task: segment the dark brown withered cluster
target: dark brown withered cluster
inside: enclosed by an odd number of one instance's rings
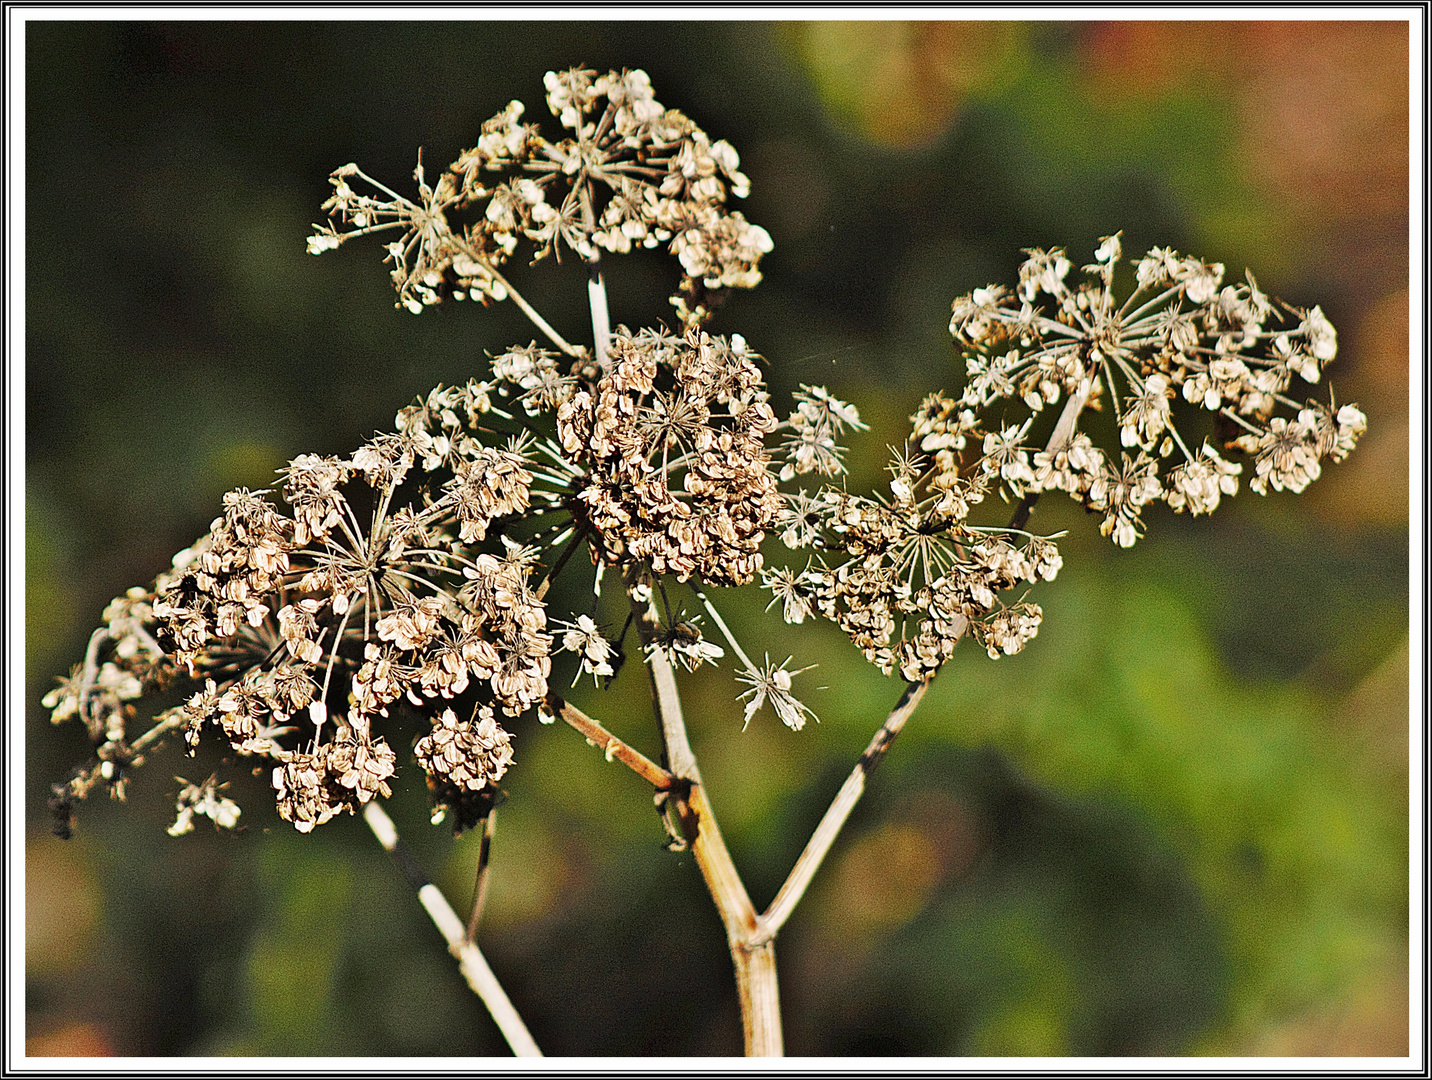
[[[738,585],[752,580],[761,567],[760,544],[782,507],[763,438],[777,426],[755,357],[740,338],[730,341],[693,330],[682,338],[644,330],[636,335],[617,332],[611,346],[612,369],[591,388],[578,391],[557,410],[557,428],[563,450],[583,474],[577,495],[579,514],[590,528],[594,556],[610,564],[645,563],[657,575],[671,574],[681,581],[693,576],[715,585]]]

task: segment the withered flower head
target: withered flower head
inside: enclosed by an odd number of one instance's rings
[[[788,497],[786,519],[801,521],[786,528],[787,544],[814,547],[817,553],[802,571],[769,571],[764,577],[787,622],[800,622],[813,611],[837,623],[870,660],[887,674],[895,670],[912,683],[931,677],[949,657],[960,638],[973,635],[993,657],[1015,653],[1038,631],[1040,608],[1020,601],[1006,607],[997,595],[1024,582],[1053,579],[1062,563],[1053,541],[1005,529],[976,527],[966,521],[970,508],[983,500],[986,475],[999,471],[996,463],[965,478],[917,453],[897,452],[892,462],[889,498],[871,498],[828,487],[813,498],[803,493]]]
[[[755,357],[740,339],[729,341],[694,330],[679,338],[645,330],[635,336],[620,330],[611,341],[612,371],[562,404],[556,415],[561,447],[581,473],[576,496],[596,557],[610,564],[647,563],[656,575],[671,574],[684,581],[693,574],[715,585],[735,585],[753,580],[761,565],[760,543],[782,507],[763,441],[775,425]]]
[[[709,314],[706,295],[711,290],[752,287],[760,281],[759,260],[772,249],[770,234],[727,207],[728,196],[745,197],[750,185],[729,142],[712,140],[686,116],[657,102],[644,71],[597,72],[575,69],[545,75],[547,105],[562,133],[549,141],[536,124],[524,123],[525,105],[515,100],[484,124],[477,145],[465,151],[429,186],[420,161],[414,174],[418,190],[416,201],[398,194],[349,163],[331,174],[334,193],[323,206],[329,217],[307,241],[310,254],[331,250],[353,236],[394,229],[402,236],[386,245],[399,304],[416,313],[450,293],[454,298],[504,299],[509,291],[498,269],[524,240],[533,246],[535,260],[569,249],[583,258],[665,245],[684,273],[674,303],[684,323],[697,325]],[[480,211],[471,224],[454,226],[456,213]],[[376,194],[359,193],[355,182]]]
[[[149,590],[133,590],[112,604],[85,662],[44,699],[56,721],[78,716],[87,724],[96,747],[96,763],[63,786],[65,798],[81,798],[100,782],[122,792],[123,770],[168,732],[181,730],[192,753],[206,732],[216,732],[236,755],[270,759],[280,814],[303,832],[388,790],[396,755],[376,729],[399,701],[431,716],[459,697],[478,695],[513,716],[544,699],[550,666],[545,607],[530,586],[533,563],[526,550],[473,551],[495,524],[550,509],[560,497],[534,481],[530,445],[520,439],[499,450],[479,439],[491,403],[483,383],[439,389],[398,415],[396,432],[375,436],[347,459],[302,454],[283,471],[283,504],[266,492],[234,491],[207,535],[180,555]],[[193,681],[186,701],[157,715],[151,730],[132,740],[126,730],[142,697],[181,678]],[[202,786],[181,799],[178,827],[219,805]]]
[[[1122,252],[1118,234],[1104,238],[1081,282],[1069,279],[1074,268],[1062,250],[1030,250],[1015,289],[991,285],[954,300],[951,333],[966,353],[967,384],[959,400],[932,399],[917,430],[921,449],[951,459],[976,435],[984,439],[986,477],[1015,496],[1061,489],[1104,516],[1101,532],[1127,548],[1142,534],[1141,508],[1161,500],[1178,512],[1211,513],[1224,495],[1235,494],[1243,465],[1222,455],[1240,450],[1253,458],[1249,488],[1300,491],[1319,474],[1322,459],[1346,457],[1367,424],[1357,406],[1300,402],[1290,395],[1293,383],[1315,384],[1337,352],[1337,333],[1319,308],[1298,309],[1267,297],[1249,272],[1242,283],[1225,284],[1224,267],[1157,247],[1133,265],[1134,290],[1122,302],[1115,298],[1115,278]],[[985,430],[975,422],[979,411],[1001,401],[1021,404],[1035,415],[1063,399],[1073,399],[1071,408],[1112,406],[1121,444],[1117,452],[1100,448],[1073,425],[1057,424],[1052,441],[1043,448],[1026,444],[1031,419]],[[1185,437],[1176,424],[1178,399],[1217,416],[1223,433],[1217,449],[1203,436]]]

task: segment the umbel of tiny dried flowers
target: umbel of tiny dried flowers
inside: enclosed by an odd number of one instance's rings
[[[483,125],[481,137],[429,187],[420,161],[416,171],[418,201],[402,197],[349,163],[332,173],[333,195],[323,206],[331,218],[309,240],[310,253],[329,250],[355,235],[398,229],[403,235],[385,246],[400,304],[416,313],[450,293],[454,298],[505,299],[511,290],[498,269],[525,239],[533,245],[536,260],[568,248],[585,259],[664,244],[679,261],[684,273],[673,301],[684,324],[700,323],[709,315],[708,292],[726,288],[750,288],[760,280],[759,259],[773,247],[768,233],[726,206],[728,196],[745,197],[749,186],[735,150],[724,139],[714,142],[686,116],[656,102],[648,76],[641,70],[605,73],[576,69],[545,75],[547,105],[565,135],[549,142],[536,125],[522,122],[526,107],[517,99]],[[455,223],[456,214],[481,212],[472,224]],[[359,181],[379,194],[361,194],[351,185]]]
[[[1235,494],[1244,465],[1223,455],[1238,450],[1252,458],[1251,489],[1300,492],[1320,474],[1323,459],[1341,460],[1352,450],[1367,421],[1356,405],[1293,398],[1294,383],[1315,384],[1338,350],[1335,330],[1317,306],[1305,311],[1268,298],[1249,272],[1241,284],[1224,284],[1224,267],[1157,247],[1133,265],[1134,290],[1120,303],[1113,292],[1122,246],[1117,234],[1103,239],[1081,281],[1070,282],[1072,266],[1062,249],[1029,252],[1014,290],[994,284],[954,300],[951,333],[966,355],[967,384],[958,400],[934,394],[916,416],[916,444],[950,469],[971,440],[980,441],[982,472],[1016,497],[1060,489],[1103,517],[1101,532],[1126,548],[1143,533],[1141,510],[1160,499],[1179,512],[1212,513],[1224,495]],[[1107,397],[1119,431],[1119,451],[1102,450],[1073,422],[1085,407],[1099,409]],[[1217,416],[1218,444],[1182,435],[1175,424],[1180,400]],[[1042,449],[1027,443],[1034,416],[1065,398],[1068,417]],[[1023,404],[1028,415],[1008,417],[999,429],[980,430],[977,411],[1000,401]]]
[[[763,437],[777,427],[760,372],[742,339],[731,342],[694,332],[684,340],[651,331],[634,336],[618,331],[611,344],[612,369],[590,389],[581,389],[557,410],[558,437],[563,449],[584,471],[574,510],[587,529],[595,557],[610,565],[632,560],[648,565],[653,575],[672,574],[682,582],[693,575],[715,586],[750,582],[761,566],[759,546],[782,506]]]
[[[762,576],[788,623],[799,623],[814,611],[837,623],[886,675],[896,669],[909,682],[931,679],[965,635],[975,636],[992,658],[1017,653],[1036,633],[1043,614],[1038,606],[1021,600],[1006,606],[997,595],[1022,583],[1054,579],[1062,561],[1052,540],[1015,530],[978,527],[967,520],[971,509],[985,498],[986,479],[978,469],[968,477],[935,467],[927,457],[906,451],[894,455],[889,497],[863,497],[829,485],[812,497],[803,491],[789,497],[782,519],[782,540],[791,548],[815,547],[816,553],[803,570],[772,569]]]
[[[534,552],[510,541],[499,551],[475,549],[493,520],[549,510],[561,497],[534,478],[521,440],[499,449],[479,442],[473,422],[490,406],[481,384],[434,392],[422,406],[399,414],[399,432],[376,436],[347,459],[302,455],[286,468],[280,506],[266,492],[232,491],[207,534],[179,555],[149,589],[134,589],[110,605],[83,661],[45,700],[57,722],[75,716],[87,724],[96,760],[57,789],[58,813],[102,782],[122,797],[125,771],[167,733],[181,730],[192,753],[205,731],[217,732],[236,756],[270,761],[279,814],[303,832],[390,790],[398,756],[379,731],[394,704],[402,701],[434,723],[416,747],[439,815],[456,808],[460,825],[469,820],[512,760],[509,735],[495,722],[496,711],[515,716],[544,698],[550,665],[545,609],[530,583]],[[182,702],[157,714],[150,729],[131,741],[127,731],[140,698],[181,683],[193,688]],[[212,785],[184,788],[178,804],[181,822],[200,812],[222,825],[238,820],[214,795]]]
[[[280,492],[233,491],[209,530],[148,588],[134,589],[110,605],[84,659],[44,700],[56,722],[77,718],[88,727],[96,757],[56,792],[59,817],[98,785],[122,797],[127,770],[166,735],[181,731],[192,753],[206,732],[217,734],[235,756],[270,762],[279,813],[303,832],[390,790],[399,756],[388,740],[391,707],[402,705],[430,723],[412,750],[431,791],[437,819],[451,813],[461,829],[483,814],[512,758],[511,737],[499,721],[543,702],[552,661],[544,592],[582,543],[597,567],[597,601],[604,567],[647,597],[664,576],[719,585],[747,584],[761,570],[760,544],[783,510],[777,475],[833,474],[840,469],[839,430],[859,422],[852,408],[815,389],[804,390],[791,417],[778,422],[769,405],[757,357],[744,343],[693,330],[679,336],[651,330],[613,335],[610,371],[529,345],[494,357],[491,380],[435,390],[397,414],[394,431],[376,435],[347,458],[300,455],[284,471]],[[577,654],[580,672],[610,678],[620,650],[586,613],[558,621],[562,648]],[[692,620],[670,613],[656,643],[688,668],[723,655]],[[239,817],[213,777],[205,785],[184,784],[177,807],[181,832],[199,815],[230,825]],[[159,711],[135,737],[141,699],[181,690],[181,702]],[[786,692],[764,695],[786,722],[804,715]],[[782,432],[784,461],[773,462],[764,440]]]

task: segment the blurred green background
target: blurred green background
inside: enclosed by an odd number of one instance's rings
[[[415,901],[359,820],[343,818],[304,838],[276,818],[263,780],[231,772],[247,831],[167,838],[176,774],[199,780],[211,766],[170,748],[137,774],[129,804],[84,804],[73,842],[50,837],[45,795],[86,750],[79,726],[50,727],[39,697],[76,660],[107,599],[157,571],[206,528],[227,488],[264,485],[297,452],[346,453],[418,393],[483,372],[485,353],[535,336],[513,306],[397,311],[376,243],[313,259],[303,249],[333,168],[350,160],[405,191],[418,146],[432,167],[474,143],[481,122],[516,96],[538,115],[546,69],[644,67],[662,100],[737,147],[753,187],[742,210],[775,238],[760,288],[729,299],[712,330],[742,333],[766,358],[777,404],[800,382],[825,382],[872,422],[852,453],[852,487],[873,484],[924,392],[959,384],[947,326],[953,296],[1013,276],[1023,247],[1065,246],[1082,263],[1102,235],[1123,228],[1126,252],[1166,244],[1255,273],[1269,293],[1325,310],[1341,332],[1333,389],[1368,413],[1365,442],[1302,497],[1241,495],[1210,521],[1151,514],[1149,538],[1123,553],[1067,507],[1040,504],[1034,528],[1069,529],[1059,581],[1036,590],[1046,623],[1026,653],[994,662],[967,646],[943,672],[885,763],[778,946],[790,1055],[1406,1054],[1408,1045],[1408,27],[1406,23],[720,23],[29,22],[26,27],[26,323],[27,1032],[31,1054],[502,1055],[506,1049]],[[726,944],[690,856],[667,853],[647,789],[568,729],[520,721],[497,836],[484,950],[548,1055],[739,1054],[740,1027]],[[768,902],[846,772],[899,692],[829,627],[786,631],[751,590],[723,601],[747,649],[793,652],[824,688],[806,698],[822,720],[797,735],[763,713],[743,733],[729,668],[686,680],[695,738],[717,814],[758,907]],[[469,899],[477,840],[427,825],[424,795],[407,787],[391,803],[400,830],[461,911]],[[669,320],[670,261],[647,254],[609,265],[614,322]],[[569,337],[588,337],[580,266],[513,269],[529,297]],[[604,694],[573,690],[573,698],[649,754],[658,749],[639,669]]]

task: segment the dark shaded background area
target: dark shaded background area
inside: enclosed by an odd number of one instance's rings
[[[1070,530],[1039,638],[1017,658],[956,655],[901,738],[779,945],[788,1052],[799,1055],[1402,1054],[1407,1053],[1408,319],[1408,26],[1404,23],[112,23],[27,23],[26,377],[27,1029],[31,1054],[502,1055],[505,1046],[362,822],[344,818],[302,838],[276,817],[263,778],[233,777],[247,831],[167,838],[176,774],[200,780],[215,763],[168,749],[137,775],[128,805],[84,805],[75,841],[50,838],[44,797],[85,751],[79,726],[51,728],[38,699],[76,659],[108,598],[154,574],[207,527],[226,489],[262,485],[295,453],[346,453],[416,395],[484,371],[485,353],[535,336],[513,306],[397,311],[376,243],[309,258],[303,249],[333,168],[350,161],[404,191],[419,147],[431,168],[451,160],[513,96],[543,114],[542,73],[569,66],[645,68],[660,98],[738,148],[753,189],[742,210],[775,238],[760,288],[729,300],[712,329],[743,334],[765,357],[777,406],[798,383],[824,382],[872,423],[851,452],[853,489],[873,484],[922,395],[961,380],[946,328],[953,296],[1014,275],[1024,247],[1066,246],[1076,265],[1118,228],[1130,253],[1165,244],[1256,273],[1263,288],[1297,305],[1321,304],[1340,332],[1334,391],[1369,414],[1366,441],[1303,497],[1242,494],[1210,521],[1152,514],[1148,539],[1122,553],[1067,507],[1040,505],[1035,527]],[[647,791],[570,732],[519,722],[482,945],[546,1053],[571,1055],[739,1054],[740,1026],[722,933],[689,857],[666,852]],[[819,664],[818,725],[794,734],[762,715],[743,734],[729,669],[688,680],[697,747],[722,826],[759,907],[767,902],[897,691],[829,627],[791,632],[761,616],[766,597],[750,591],[724,601],[743,641]],[[477,844],[429,826],[422,792],[401,790],[391,806],[402,833],[463,911]],[[666,319],[676,273],[665,256],[645,252],[608,268],[614,319],[634,327]],[[580,266],[513,268],[523,292],[569,338],[589,337]],[[574,698],[647,753],[657,746],[638,670],[604,694],[574,690]]]

